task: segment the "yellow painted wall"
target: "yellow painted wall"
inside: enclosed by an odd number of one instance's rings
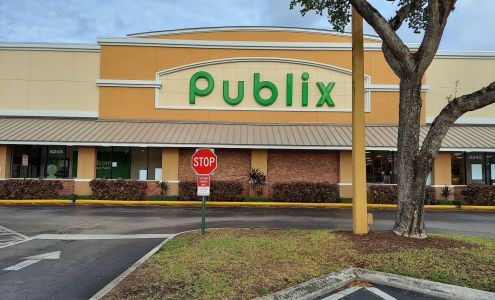
[[[78,162],[77,175],[77,179],[94,179],[96,176],[96,151],[95,147],[78,147]]]
[[[95,82],[98,77],[99,67],[99,52],[33,51],[0,50],[0,110],[26,110],[33,114],[37,111],[53,111],[98,112],[98,89]]]
[[[451,152],[440,152],[434,162],[432,177],[434,185],[452,185],[452,179],[451,175],[452,170],[451,165]]]
[[[10,156],[9,149],[8,145],[0,145],[0,179],[4,178],[8,178],[10,174]]]
[[[179,148],[162,148],[162,177],[163,181],[167,182],[169,189],[167,192],[168,195],[178,195],[179,166]]]
[[[491,58],[464,59],[454,58],[436,58],[433,61],[426,74],[429,88],[427,95],[427,117],[432,118],[436,117],[441,110],[448,102],[447,98],[450,96],[459,96],[473,92],[487,85],[495,80],[495,59]],[[491,123],[495,123],[495,103],[476,111],[466,113],[461,119],[481,122],[485,122],[491,119]],[[456,81],[458,81],[457,88],[456,93]]]
[[[301,32],[286,30],[282,31],[272,30],[231,30],[213,29],[210,32],[190,33],[159,34],[150,36],[148,38],[176,39],[185,40],[213,40],[236,41],[258,41],[281,42],[344,42],[351,43],[351,36],[320,33]],[[377,43],[376,39],[370,39],[364,38],[365,43]]]
[[[312,61],[347,69],[351,69],[351,51],[266,50],[246,49],[214,49],[126,46],[102,45],[101,54],[100,79],[133,80],[156,80],[156,72],[184,65],[212,60],[239,57],[265,57],[286,58]],[[100,118],[117,119],[189,120],[204,121],[287,122],[316,122],[351,123],[351,112],[324,112],[318,111],[304,112],[282,111],[239,111],[168,109],[155,109],[155,88],[100,87]],[[372,92],[371,101],[371,112],[366,114],[367,122],[371,124],[395,124],[398,119],[398,92]],[[380,51],[366,51],[365,56],[365,74],[371,75],[371,84],[398,84],[398,80],[389,67]],[[177,84],[188,86],[189,80]],[[217,89],[222,83],[217,82]],[[245,93],[251,92],[246,88]]]
[[[339,183],[341,183],[339,190],[340,198],[352,198],[352,185],[347,185],[352,183],[352,151],[340,151],[339,158]]]
[[[266,176],[268,173],[268,150],[264,149],[252,149],[251,152],[251,169],[257,169],[264,173]],[[268,190],[266,185],[264,188],[263,186],[263,197],[267,197],[268,193]],[[252,197],[256,196],[256,194],[254,190],[250,190],[250,196]],[[266,179],[269,181],[269,178]]]

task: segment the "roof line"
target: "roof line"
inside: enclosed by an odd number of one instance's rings
[[[331,35],[338,36],[344,36],[349,37],[353,35],[349,32],[340,32],[332,30],[315,28],[292,27],[278,26],[221,26],[217,27],[194,27],[190,28],[174,29],[154,31],[144,32],[129,34],[126,36],[133,37],[145,37],[161,35],[172,35],[190,33],[203,33],[207,32],[230,31],[279,31],[294,32],[315,33]],[[381,41],[380,37],[376,35],[364,34],[365,38]]]
[[[0,50],[14,50],[37,51],[54,51],[77,52],[99,52],[101,47],[97,44],[81,43],[50,43],[28,42],[0,42]]]

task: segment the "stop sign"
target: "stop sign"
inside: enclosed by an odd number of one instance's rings
[[[217,157],[212,149],[200,148],[202,149],[196,149],[196,152],[192,156],[191,164],[197,175],[209,175],[214,172],[217,167]]]

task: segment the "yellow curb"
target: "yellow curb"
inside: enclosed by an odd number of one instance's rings
[[[211,201],[207,201],[207,206],[254,206],[277,207],[352,207],[352,203],[312,203],[290,202],[233,202]],[[201,205],[201,201],[185,201],[163,200],[82,200],[76,200],[76,204],[95,204],[118,205],[165,205],[176,206]],[[0,200],[0,204],[73,204],[72,200],[65,200],[50,199],[46,200]],[[495,206],[472,206],[466,205],[461,207],[462,210],[486,210],[495,211]],[[457,206],[453,205],[425,205],[425,209],[457,209]],[[367,208],[396,208],[397,204],[368,204]]]
[[[69,204],[74,203],[70,200],[48,199],[46,199],[41,200],[37,199],[27,200],[23,199],[24,200],[0,200],[0,204]]]

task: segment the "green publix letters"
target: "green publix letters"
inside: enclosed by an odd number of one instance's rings
[[[210,94],[214,90],[215,82],[211,74],[205,71],[198,71],[190,78],[189,101],[190,104],[195,104],[196,96],[204,97]],[[278,94],[278,88],[272,81],[260,81],[260,73],[254,73],[253,95],[256,102],[263,106],[270,106],[277,100]],[[230,87],[229,80],[223,80],[223,100],[230,105],[234,106],[240,103],[244,97],[244,81],[238,81],[237,88],[237,96],[232,98],[229,91]],[[336,82],[330,82],[326,85],[321,82],[315,82],[321,94],[321,95],[315,107],[321,107],[325,104],[330,107],[334,107],[335,105],[330,94]],[[286,73],[286,106],[292,106],[293,100],[293,73]],[[308,84],[309,74],[305,72],[301,75],[302,83],[302,93],[301,102],[303,107],[308,106]],[[260,91],[265,88],[269,89],[272,93],[268,98],[264,98],[260,95]],[[199,79],[205,79],[208,85],[203,89],[198,88],[196,84]]]

